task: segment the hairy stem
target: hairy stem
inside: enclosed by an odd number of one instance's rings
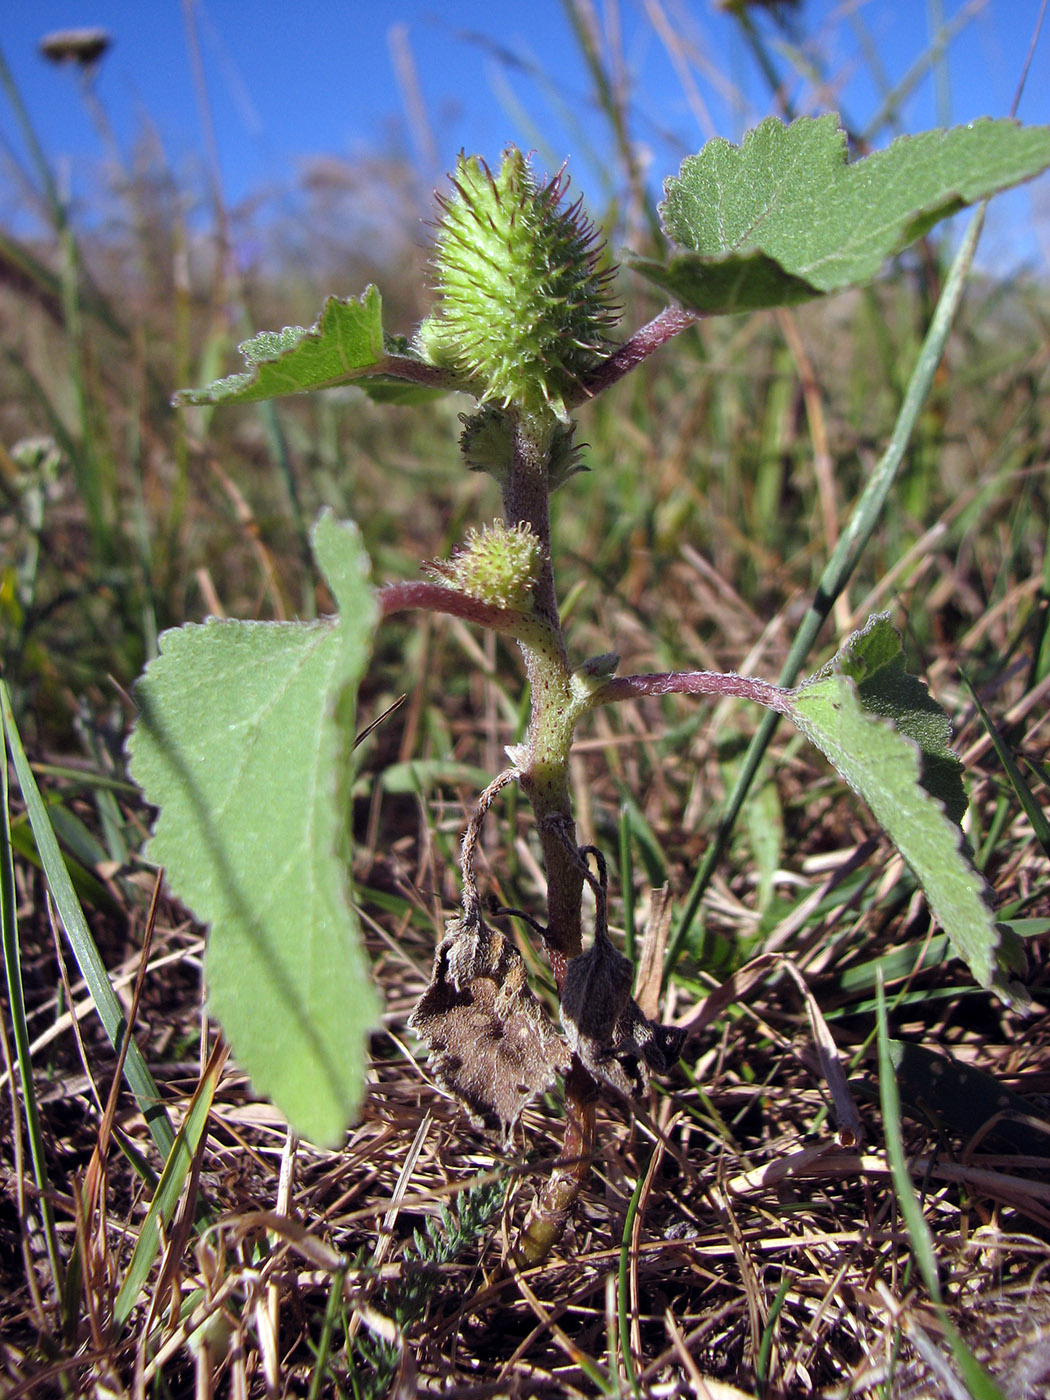
[[[735,674],[701,671],[656,673],[611,678],[593,691],[588,700],[589,708],[625,699],[647,695],[682,694],[728,696],[754,701],[780,713],[790,713],[792,709],[792,692],[760,679]]]
[[[542,1263],[562,1238],[570,1215],[590,1168],[594,1150],[597,1085],[585,1068],[575,1059],[565,1082],[566,1124],[563,1150],[548,1179],[536,1193],[514,1248],[515,1262],[522,1268]]]
[[[561,628],[551,563],[548,462],[553,424],[546,417],[523,415],[515,425],[512,462],[503,487],[504,514],[508,527],[526,523],[542,544],[542,568],[533,590],[535,608],[547,629],[543,638],[519,639],[531,692],[530,725],[520,764],[522,786],[535,812],[548,881],[548,951],[559,992],[568,960],[582,952],[580,908],[583,878],[563,839],[552,828],[552,820],[570,833],[574,831],[568,779],[568,759],[579,708],[572,693],[568,656]]]
[[[562,666],[568,672],[568,659],[561,632],[554,582],[550,548],[551,533],[549,504],[550,488],[548,469],[553,427],[547,416],[520,414],[514,425],[511,463],[503,484],[503,504],[506,523],[512,528],[524,522],[541,543],[543,555],[542,569],[533,589],[535,607],[541,616],[552,624],[560,642]]]
[[[519,757],[520,781],[533,809],[543,853],[548,886],[546,948],[560,997],[569,961],[582,953],[581,908],[583,869],[575,848],[575,830],[569,788],[569,756],[580,704],[572,689],[572,677],[558,610],[550,552],[549,478],[548,467],[553,424],[549,419],[523,415],[515,425],[511,466],[503,485],[504,512],[507,525],[527,524],[542,543],[543,563],[533,591],[535,608],[546,629],[542,639],[518,637],[532,694],[529,731]],[[597,1084],[575,1056],[565,1083],[566,1124],[563,1151],[547,1182],[535,1194],[515,1252],[520,1265],[540,1263],[561,1238],[572,1208],[589,1171],[594,1145]]]
[[[521,611],[484,602],[448,585],[421,581],[406,581],[386,585],[378,590],[378,602],[383,617],[411,609],[448,614],[507,635],[519,636],[538,632],[537,624],[529,615]]]
[[[634,369],[656,351],[699,319],[699,313],[675,305],[667,307],[623,343],[586,378],[577,392],[567,399],[567,406],[572,407],[593,397],[607,389]]]
[[[368,368],[368,377],[387,376],[426,387],[444,390],[459,390],[470,391],[470,385],[449,369],[431,364],[417,356],[388,353]]]
[[[461,865],[463,880],[463,902],[465,913],[473,919],[480,907],[475,871],[475,858],[483,820],[493,802],[505,786],[518,779],[516,770],[508,769],[499,774],[488,786],[480,796],[469,821],[462,843]]]

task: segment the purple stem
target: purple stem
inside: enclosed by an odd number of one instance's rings
[[[572,407],[599,394],[630,372],[662,346],[699,320],[699,313],[674,305],[667,307],[649,322],[638,330],[584,380],[577,393],[567,396],[567,406]]]
[[[793,709],[792,692],[762,680],[735,674],[698,671],[699,672],[661,673],[616,677],[608,681],[592,694],[590,705],[594,706],[646,695],[683,694],[729,696],[751,700],[784,714],[790,714]]]
[[[346,382],[382,376],[395,378],[423,386],[446,390],[470,390],[453,371],[426,362],[411,356],[388,353]]]
[[[594,397],[622,378],[665,344],[697,321],[701,314],[676,305],[667,307],[635,333],[595,369],[566,400],[567,407],[573,407]],[[451,370],[430,364],[411,356],[388,353],[351,379],[385,376],[433,388],[471,392],[470,386]]]
[[[517,636],[533,622],[528,615],[518,610],[508,609],[481,601],[452,588],[436,583],[407,581],[388,584],[379,589],[378,594],[381,616],[386,617],[403,610],[416,609],[453,615],[504,634]]]

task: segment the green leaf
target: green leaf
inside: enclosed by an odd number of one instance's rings
[[[667,235],[682,248],[665,264],[637,258],[630,264],[691,309],[710,314],[729,313],[798,302],[874,278],[885,261],[945,218],[965,206],[1032,177],[1050,165],[1050,127],[1024,127],[1010,120],[981,120],[966,126],[898,138],[887,149],[847,164],[847,139],[834,113],[784,124],[774,117],[761,122],[738,147],[718,138],[684,161],[678,177],[667,180],[661,211]]]
[[[382,402],[415,402],[444,391],[424,385],[405,383],[392,373],[400,360],[410,360],[404,340],[393,341],[383,335],[381,293],[372,285],[357,299],[327,298],[317,322],[310,328],[290,326],[276,332],[262,332],[238,346],[249,370],[215,381],[203,388],[180,390],[173,398],[176,406],[246,403],[363,381],[360,386]]]
[[[258,1091],[272,1098],[301,1135],[335,1146],[358,1105],[363,1085],[367,1033],[379,1015],[350,894],[347,863],[356,689],[367,663],[378,610],[366,579],[367,559],[355,528],[325,515],[314,529],[314,550],[339,607],[339,617],[309,624],[214,620],[169,631],[135,691],[141,712],[130,741],[131,772],[149,800],[160,809],[148,855],[166,869],[170,889],[203,922],[212,924],[206,963],[209,1006]]]
[[[959,955],[965,959],[978,982],[1011,1003],[1026,1004],[1025,989],[1007,977],[1013,967],[1012,944],[1004,940],[993,916],[991,890],[971,861],[959,820],[966,807],[959,762],[949,750],[949,721],[916,678],[905,673],[899,637],[885,616],[879,616],[853,636],[821,672],[792,691],[791,719],[863,798],[920,880],[931,910]]]

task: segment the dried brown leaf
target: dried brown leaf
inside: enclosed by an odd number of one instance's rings
[[[496,1119],[506,1142],[527,1103],[552,1085],[557,1073],[567,1071],[571,1055],[528,984],[524,960],[502,933],[489,927],[479,915],[474,919],[464,916],[450,921],[436,953],[432,979],[409,1019],[409,1024],[430,1048],[430,1066],[438,1083],[464,1103],[475,1126]]]
[[[686,1037],[685,1030],[648,1019],[630,994],[634,975],[633,964],[614,947],[599,916],[591,949],[569,963],[562,992],[561,1019],[569,1045],[589,1071],[598,1079],[629,1099],[648,1091],[651,1072],[662,1073],[671,1068],[679,1056]]]

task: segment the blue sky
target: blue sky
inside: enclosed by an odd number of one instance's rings
[[[233,204],[261,190],[290,186],[305,158],[405,151],[435,183],[463,147],[495,160],[508,140],[534,151],[544,170],[569,157],[575,187],[597,203],[609,194],[610,137],[561,0],[405,3],[377,0],[195,0],[196,27],[225,196]],[[45,150],[73,191],[88,203],[106,151],[70,71],[48,65],[36,47],[44,32],[94,25],[110,30],[115,44],[102,63],[93,89],[125,156],[147,121],[153,126],[174,169],[187,181],[199,181],[204,166],[202,124],[182,0],[8,0],[0,45]],[[940,90],[928,69],[902,108],[902,130],[1007,114],[1041,6],[1035,0],[806,0],[802,25],[824,56],[831,87],[819,94],[796,77],[788,92],[804,112],[840,106],[859,128],[880,108],[879,82],[895,86],[928,51],[937,19],[962,25],[948,46]],[[734,139],[774,105],[734,26],[711,0],[592,0],[597,22],[619,36],[617,47],[633,91],[631,138],[638,144],[654,185],[714,133]],[[1050,270],[1050,185],[1045,179],[1006,201],[989,231],[995,254]],[[8,102],[0,100],[0,220],[17,220],[24,197],[12,159],[25,163],[24,148]],[[1050,122],[1050,29],[1041,36],[1019,114],[1027,122]]]

